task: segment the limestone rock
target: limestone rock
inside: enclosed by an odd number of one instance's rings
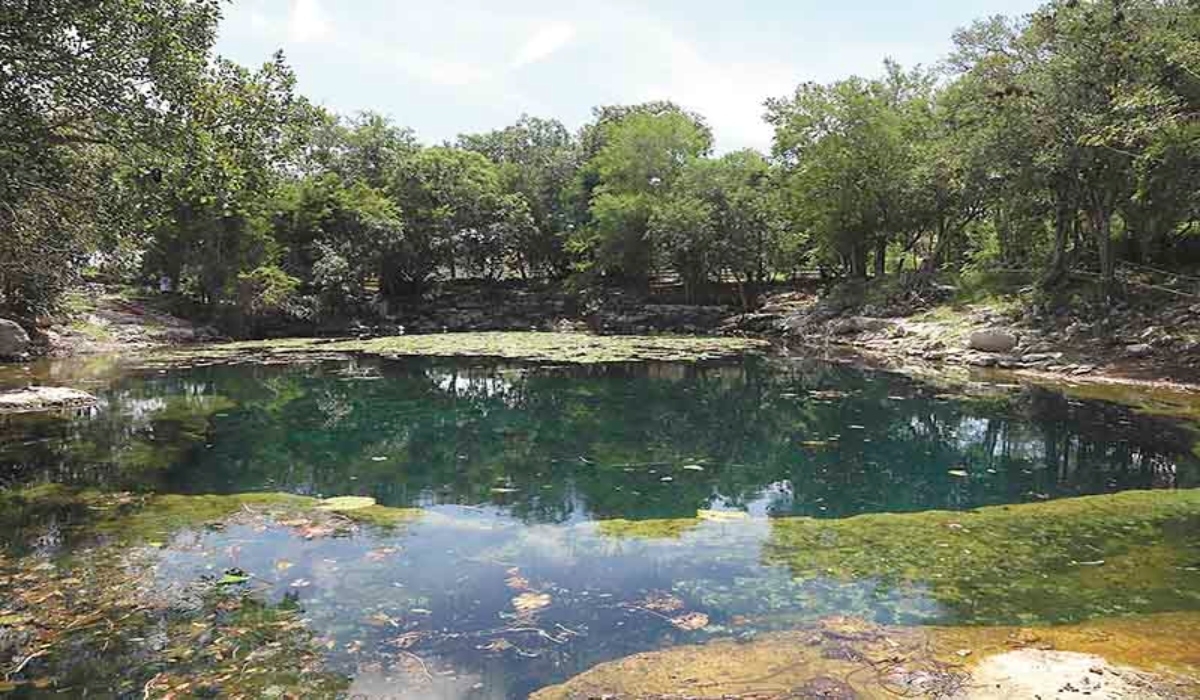
[[[0,392],[0,413],[39,411],[87,406],[97,403],[97,398],[86,392],[64,387],[40,387],[32,386],[24,389]]]
[[[968,348],[979,351],[993,353],[1006,353],[1011,351],[1018,345],[1018,339],[1016,335],[1006,330],[1000,329],[985,329],[972,332],[968,340]]]
[[[9,358],[20,358],[28,352],[31,342],[27,333],[20,325],[13,321],[0,318],[0,359]]]

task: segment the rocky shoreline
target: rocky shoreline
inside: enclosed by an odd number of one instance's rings
[[[296,336],[376,338],[403,335],[491,331],[583,332],[604,335],[693,335],[736,336],[766,339],[797,353],[825,352],[831,348],[860,355],[864,363],[902,370],[915,364],[929,370],[948,368],[1008,370],[1029,376],[1084,381],[1171,384],[1186,388],[1200,385],[1200,305],[1185,300],[1153,306],[1118,303],[1107,312],[1085,317],[1065,309],[1039,315],[1014,304],[927,305],[915,308],[890,308],[859,304],[839,305],[835,294],[818,294],[813,290],[778,290],[766,295],[757,311],[743,314],[734,306],[679,304],[669,293],[658,292],[649,297],[611,288],[574,295],[558,285],[460,282],[446,284],[417,301],[382,310],[387,320],[368,323],[351,320],[336,324],[293,330]],[[84,315],[84,326],[103,326],[99,340],[80,331],[80,324],[46,330],[52,341],[46,349],[22,334],[20,325],[0,321],[0,347],[10,359],[22,360],[41,351],[54,356],[130,352],[191,344],[219,338],[214,329],[196,330],[196,326],[147,307],[96,293],[97,307]]]

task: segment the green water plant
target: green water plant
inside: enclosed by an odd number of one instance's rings
[[[604,336],[579,333],[535,332],[479,332],[395,336],[361,340],[281,339],[220,344],[171,353],[166,356],[181,359],[230,359],[315,353],[356,353],[383,356],[480,357],[541,362],[586,364],[649,361],[689,362],[721,359],[767,350],[769,343],[754,339],[730,337],[634,336]]]

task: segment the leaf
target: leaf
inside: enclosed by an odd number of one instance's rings
[[[709,618],[705,613],[694,612],[669,619],[672,625],[682,630],[688,631],[692,631],[704,628],[709,624]]]
[[[376,501],[374,498],[362,496],[340,496],[326,499],[320,502],[316,507],[319,510],[334,512],[354,511],[370,507],[376,505]]]
[[[0,615],[0,627],[21,625],[29,621],[30,618],[26,615],[22,614],[7,614],[3,615]]]
[[[967,471],[959,469],[948,470],[949,475],[957,477],[966,477],[969,475]]]
[[[533,612],[548,607],[552,601],[551,595],[542,593],[527,592],[514,597],[512,600],[513,607],[519,612],[524,613]]]
[[[228,586],[241,584],[249,581],[251,577],[238,569],[229,569],[217,582],[217,586]]]

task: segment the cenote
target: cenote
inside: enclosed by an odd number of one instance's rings
[[[0,416],[0,480],[4,485],[0,566],[0,660],[13,661],[0,687],[16,696],[312,696],[363,695],[442,698],[517,698],[628,654],[718,638],[746,639],[838,614],[893,625],[1037,625],[1200,608],[1200,469],[1192,423],[1046,389],[993,386],[958,392],[905,377],[807,359],[756,357],[698,363],[525,364],[484,359],[376,358],[349,355],[275,364],[235,362],[126,368],[92,386],[101,403],[77,411]]]

